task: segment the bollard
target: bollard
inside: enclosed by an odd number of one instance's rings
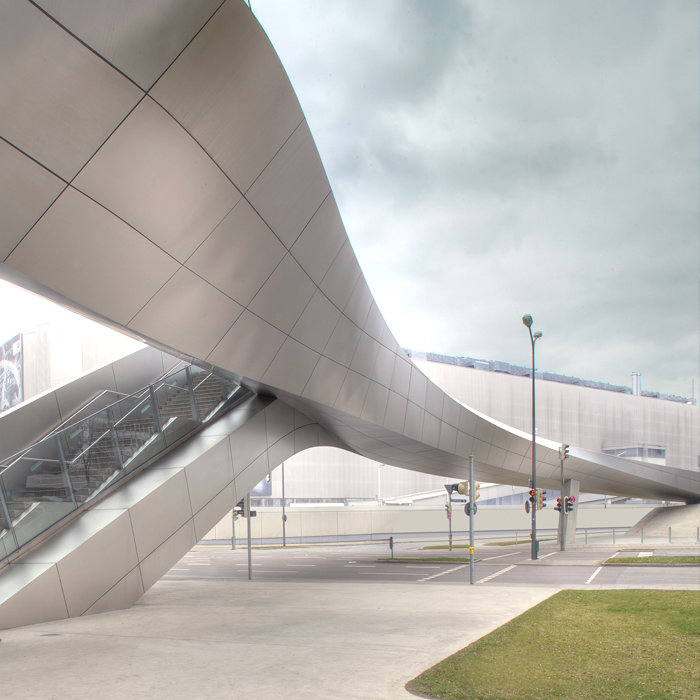
[[[391,557],[393,560],[394,556],[394,539],[392,535],[389,539],[389,544],[391,552]]]

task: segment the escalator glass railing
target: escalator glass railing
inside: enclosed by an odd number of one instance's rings
[[[250,393],[231,380],[189,365],[174,372],[134,394],[121,399],[81,420],[54,432],[39,442],[0,463],[0,560],[9,556],[68,515],[88,503],[98,494],[137,469]]]

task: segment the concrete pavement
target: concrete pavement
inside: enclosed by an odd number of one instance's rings
[[[563,588],[669,587],[699,589],[699,569],[632,569],[598,566],[617,549],[599,546],[560,553],[551,542],[539,562],[522,561],[522,546],[495,553],[487,550],[477,570],[485,583],[471,586],[466,583],[466,569],[436,577],[409,565],[399,578],[399,564],[375,567],[376,575],[361,575],[371,569],[354,565],[373,563],[387,552],[376,545],[254,552],[256,581],[244,580],[246,552],[199,546],[130,609],[0,631],[0,665],[12,700],[54,698],[58,700],[144,698],[184,699],[279,698],[348,698],[377,700],[412,697],[403,687],[411,678]],[[687,553],[697,553],[699,547],[689,544]],[[676,554],[686,551],[665,545]],[[511,561],[511,550],[521,554]],[[320,560],[312,567],[310,556]]]
[[[556,588],[417,586],[389,583],[356,584],[199,581],[162,581],[156,585],[131,609],[2,631],[0,665],[14,700],[42,698],[69,699],[178,698],[355,698],[388,699],[412,697],[403,687],[406,682],[434,664],[555,593]]]

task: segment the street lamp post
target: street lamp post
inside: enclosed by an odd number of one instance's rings
[[[528,329],[530,335],[532,354],[532,460],[531,489],[536,492],[537,487],[536,482],[536,444],[535,379],[535,343],[543,335],[541,331],[536,331],[533,335],[532,328],[533,320],[531,314],[527,314],[522,317],[522,322]],[[531,560],[537,560],[538,556],[538,551],[536,527],[536,502],[532,504],[531,513],[532,520],[531,539]]]

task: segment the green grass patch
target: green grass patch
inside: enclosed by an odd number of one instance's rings
[[[616,557],[608,559],[604,563],[607,565],[666,565],[695,565],[700,566],[700,556],[650,556],[648,557]]]
[[[683,698],[687,700],[700,698],[700,665],[697,658],[700,645],[700,591],[611,590],[607,591],[563,591],[438,664],[407,684],[408,691],[430,698],[495,700],[549,698],[615,700],[630,698]]]
[[[421,548],[424,550],[448,550],[450,545],[428,545]],[[467,544],[453,544],[451,549],[465,549],[470,546]]]

